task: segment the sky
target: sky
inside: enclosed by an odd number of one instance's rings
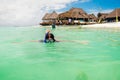
[[[73,7],[77,8],[81,8],[87,12],[88,13],[94,13],[96,16],[98,12],[105,12],[105,13],[113,11],[116,8],[120,8],[120,0],[0,0],[0,26],[29,26],[38,25],[41,21],[42,23],[42,18],[45,14],[46,13],[50,13],[54,11],[58,12],[56,13],[60,13],[66,11],[67,11],[71,8]]]

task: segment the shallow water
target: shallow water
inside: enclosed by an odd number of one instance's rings
[[[120,80],[120,30],[116,29],[87,29],[73,28],[74,26],[72,27],[62,27],[52,30],[57,40],[61,40],[61,42],[55,43],[49,43],[47,44],[38,42],[34,42],[34,41],[43,39],[46,28],[34,27],[0,27],[0,80]]]

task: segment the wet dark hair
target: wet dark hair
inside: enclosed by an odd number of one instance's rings
[[[45,36],[45,42],[47,42],[47,39],[49,43],[49,35],[50,35],[53,42],[55,42],[56,41],[53,34],[51,33],[47,33]],[[50,40],[50,42],[51,42],[51,41]]]

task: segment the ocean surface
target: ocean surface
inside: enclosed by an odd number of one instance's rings
[[[0,27],[0,80],[120,80],[120,30],[115,28],[111,29],[86,29],[76,28],[75,26],[71,27],[63,27],[59,26],[59,27],[51,31],[55,36],[56,40],[58,40],[62,42],[52,43],[42,43],[38,41],[44,39],[44,37],[46,29],[51,29],[48,27],[39,27],[33,26],[35,27]]]

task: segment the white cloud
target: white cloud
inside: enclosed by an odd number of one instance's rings
[[[50,11],[57,10],[67,7],[66,5],[71,3],[74,2],[79,1],[77,0],[0,0],[0,26],[3,25],[12,25],[16,26],[20,25],[18,26],[25,25],[34,25],[38,24],[41,20],[41,19],[45,13]]]
[[[88,2],[91,0],[80,0],[81,3]]]

